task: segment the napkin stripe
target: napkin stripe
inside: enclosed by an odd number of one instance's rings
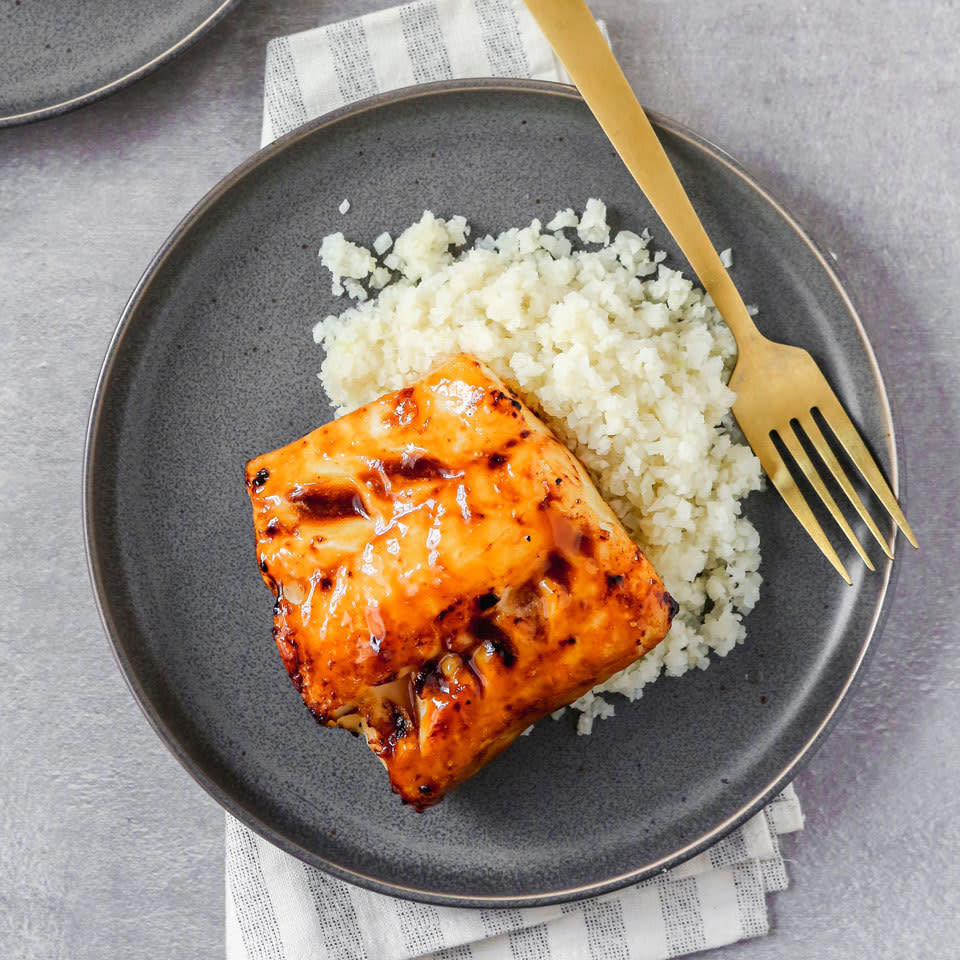
[[[480,916],[485,935],[491,937],[517,930],[523,926],[522,917],[518,910],[505,909],[507,910],[480,910]]]
[[[486,49],[492,76],[503,77],[529,77],[531,73],[528,60],[520,41],[520,28],[513,5],[507,0],[475,0],[475,7],[481,28],[481,38]]]
[[[784,861],[779,854],[776,858],[760,860],[760,866],[764,890],[767,893],[779,892],[785,890],[789,884]]]
[[[737,865],[732,872],[735,896],[742,930],[739,938],[747,938],[765,935],[769,929],[769,923],[766,912],[764,890],[755,863]]]
[[[379,91],[364,25],[361,20],[351,20],[332,25],[328,29],[329,47],[341,97],[345,104],[374,95]]]
[[[265,102],[272,130],[283,132],[289,131],[310,119],[309,115],[304,104],[296,72],[296,67],[289,37],[283,37],[273,41],[268,45],[267,64],[265,74]]]
[[[747,845],[742,832],[738,831],[731,834],[709,849],[708,856],[711,867],[717,869],[732,864],[741,862],[748,858]]]
[[[508,941],[510,947],[512,960],[549,960],[549,945],[545,926],[541,924],[527,929],[515,930],[509,934]]]
[[[229,887],[237,914],[240,919],[241,935],[248,960],[285,960],[281,937],[270,893],[261,866],[259,849],[255,836],[230,817],[228,821],[228,841],[231,851],[231,874]]]
[[[672,956],[704,949],[707,945],[698,893],[698,881],[696,876],[662,884],[658,888],[662,915]]]
[[[430,952],[441,950],[446,946],[440,924],[436,908],[430,905],[423,904],[397,899],[395,903],[395,910],[405,948],[410,956],[417,957]]]
[[[357,916],[347,886],[317,870],[304,866],[304,872],[316,915],[321,923],[324,944],[327,956],[353,960],[366,960],[367,954],[362,942]]]
[[[618,901],[604,901],[587,901],[583,906],[582,912],[586,929],[591,960],[630,960],[627,937],[624,922],[622,904]]]
[[[441,27],[438,10],[435,2],[422,2],[400,8],[400,18],[403,37],[408,51],[415,81],[419,83],[452,78],[453,73],[447,48]]]

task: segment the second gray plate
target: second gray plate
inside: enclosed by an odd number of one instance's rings
[[[246,459],[296,438],[333,416],[316,376],[322,358],[309,333],[318,317],[341,310],[317,261],[318,243],[332,230],[369,244],[384,228],[395,234],[429,208],[439,215],[465,214],[478,236],[602,196],[617,227],[649,228],[674,265],[686,265],[580,99],[567,87],[523,81],[472,81],[387,95],[307,125],[250,159],[199,203],[164,245],[131,298],[108,352],[94,402],[87,447],[86,529],[91,572],[104,623],[130,687],[159,734],[200,783],[236,817],[294,855],[350,881],[400,896],[453,904],[523,905],[596,894],[652,874],[701,850],[748,817],[791,778],[823,738],[852,688],[883,607],[892,566],[871,575],[853,561],[854,587],[845,587],[773,492],[752,495],[745,508],[760,530],[765,581],[760,604],[748,619],[748,642],[707,669],[657,683],[636,703],[619,702],[615,719],[597,723],[592,737],[576,737],[573,720],[545,721],[435,808],[418,816],[390,793],[383,769],[361,742],[315,725],[286,676],[270,635],[272,600],[255,567],[250,511],[241,473]],[[836,276],[794,221],[727,157],[685,129],[660,118],[657,128],[716,245],[735,248],[735,278],[770,336],[807,347],[821,364],[896,484],[896,461],[888,403],[866,335]],[[336,211],[344,196],[353,204],[346,217]]]
[[[18,0],[5,0],[0,15],[0,127],[48,118],[94,101],[135,81],[185,49],[224,16],[238,0],[46,0],[22,3]]]

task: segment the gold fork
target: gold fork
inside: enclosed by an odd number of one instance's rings
[[[854,488],[813,415],[815,409],[914,548],[919,545],[894,496],[859,433],[812,357],[805,350],[771,341],[758,332],[734,284],[709,239],[654,130],[583,0],[524,0],[617,152],[682,250],[737,340],[738,358],[729,386],[738,394],[732,410],[742,430],[769,477],[801,524],[848,584],[853,582],[810,508],[773,439],[777,437],[870,570],[873,564],[825,485],[820,472],[806,452],[796,423],[888,557],[893,553]]]

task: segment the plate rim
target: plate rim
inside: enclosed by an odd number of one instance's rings
[[[862,676],[875,637],[887,616],[896,566],[889,558],[876,574],[883,577],[873,613],[849,675],[820,723],[779,773],[737,811],[705,833],[659,860],[599,881],[564,888],[526,894],[484,895],[439,892],[381,879],[334,863],[292,841],[243,807],[190,758],[176,736],[155,710],[128,659],[110,612],[94,520],[95,461],[106,393],[124,338],[136,319],[138,307],[164,263],[196,224],[227,192],[266,162],[299,141],[331,125],[392,104],[448,94],[475,91],[510,91],[583,101],[574,86],[548,81],[525,79],[478,78],[440,81],[388,91],[334,110],[304,124],[251,155],[219,181],[183,217],[152,258],[129,297],[111,337],[95,384],[83,449],[82,525],[87,568],[97,610],[116,662],[131,693],[157,735],[191,777],[231,815],[272,844],[303,861],[345,881],[387,895],[438,905],[483,908],[517,908],[569,902],[610,892],[672,868],[708,848],[752,816],[789,783],[818,750],[835,725]],[[651,122],[719,161],[771,205],[812,252],[836,290],[861,339],[880,396],[889,463],[888,479],[895,494],[901,496],[899,452],[891,403],[872,342],[835,265],[794,216],[728,152],[680,122],[647,109]],[[892,547],[896,539],[896,528],[891,522],[886,544]]]
[[[178,55],[194,43],[228,13],[241,0],[223,0],[218,6],[184,36],[168,48],[134,69],[94,89],[55,103],[33,108],[17,113],[0,116],[0,128],[13,127],[54,117],[87,105],[110,95],[142,78]]]

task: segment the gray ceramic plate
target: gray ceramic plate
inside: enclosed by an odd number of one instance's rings
[[[418,816],[389,792],[383,769],[361,742],[315,725],[286,676],[270,636],[272,600],[255,567],[250,511],[241,475],[244,461],[325,423],[332,414],[315,374],[322,358],[309,333],[317,318],[339,309],[316,257],[320,239],[335,229],[368,243],[384,228],[396,233],[428,209],[467,215],[478,235],[603,196],[616,223],[637,230],[649,225],[675,264],[683,265],[643,197],[571,88],[533,82],[475,81],[390,94],[307,125],[250,159],[204,198],[166,242],[130,299],[106,358],[93,407],[87,449],[86,524],[91,571],[104,622],[132,691],[162,738],[201,784],[234,815],[294,855],[357,884],[434,902],[505,905],[567,899],[611,889],[685,859],[732,829],[789,780],[827,732],[860,667],[881,612],[892,567],[870,574],[853,558],[854,587],[843,585],[772,492],[751,496],[747,508],[763,535],[763,600],[749,619],[749,641],[706,671],[656,683],[637,703],[620,702],[615,719],[598,723],[592,737],[576,737],[573,720],[545,721],[435,808]],[[794,222],[728,158],[687,130],[660,118],[658,129],[716,244],[736,250],[735,275],[748,301],[761,304],[766,332],[812,349],[896,482],[891,420],[883,386],[863,328],[831,269]],[[347,217],[336,212],[344,196],[353,204]]]
[[[221,18],[238,0],[66,0],[4,0],[0,21],[0,127],[49,117],[99,99],[134,81],[182,51]]]

